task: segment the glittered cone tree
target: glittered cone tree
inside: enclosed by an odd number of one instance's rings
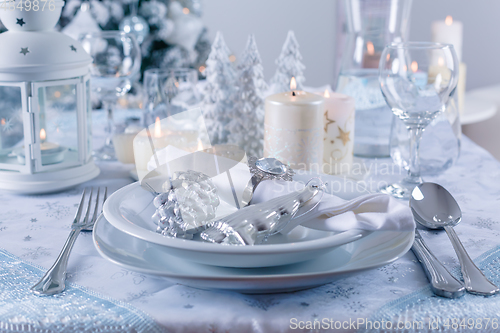
[[[238,89],[235,107],[235,116],[228,125],[229,135],[229,142],[238,146],[245,150],[248,155],[259,157],[263,156],[264,118],[264,94],[268,87],[264,79],[263,68],[260,56],[257,47],[254,36],[250,35],[238,69],[237,85]]]
[[[222,34],[218,32],[212,46],[210,54],[206,62],[207,66],[204,73],[206,77],[206,83],[203,111],[206,126],[212,145],[215,144],[227,143],[229,133],[227,126],[234,115],[234,100],[236,89],[236,73],[229,59],[230,52],[224,41]]]
[[[275,93],[285,92],[290,90],[290,82],[292,77],[295,77],[297,85],[297,89],[301,90],[303,87],[303,83],[305,79],[303,72],[305,68],[301,61],[302,57],[299,51],[299,45],[294,35],[293,31],[289,31],[280,55],[278,59],[276,59],[277,69],[275,74],[270,82],[272,90]]]

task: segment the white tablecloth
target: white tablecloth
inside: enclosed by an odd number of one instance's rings
[[[266,295],[247,295],[224,291],[208,291],[172,284],[164,279],[123,269],[101,258],[94,247],[90,233],[83,233],[76,242],[68,267],[68,281],[74,284],[70,292],[58,297],[59,303],[24,293],[25,287],[38,280],[42,272],[26,262],[48,268],[54,261],[65,241],[83,186],[107,186],[112,192],[133,181],[128,174],[131,167],[116,163],[100,163],[101,173],[99,177],[74,189],[54,194],[28,196],[14,195],[0,190],[0,248],[5,249],[0,254],[0,283],[3,293],[0,297],[0,332],[34,329],[44,332],[64,330],[126,330],[180,332],[316,332],[308,329],[300,330],[292,323],[335,320],[341,322],[381,316],[376,312],[390,302],[407,309],[410,305],[400,300],[419,302],[410,296],[415,292],[421,292],[429,283],[411,251],[392,264],[313,289],[291,293]],[[462,154],[457,164],[442,175],[425,178],[443,185],[455,196],[463,211],[463,220],[456,230],[473,259],[497,247],[500,242],[500,164],[481,148],[464,137]],[[452,270],[458,270],[458,261],[444,231],[421,231],[424,237],[440,259]],[[497,306],[497,297],[487,298],[468,295],[466,301],[471,307],[477,301],[489,308]],[[92,320],[98,313],[87,306],[100,303],[104,313],[112,314],[105,320]],[[486,274],[494,274],[496,253],[487,264],[492,267]],[[452,302],[446,304],[457,311],[464,306]],[[356,326],[350,325],[346,328],[332,331],[354,331]],[[77,298],[79,306],[68,312]],[[72,291],[83,290],[84,296]],[[394,306],[386,311],[394,313]],[[10,282],[20,279],[17,285]],[[424,293],[420,298],[431,297]],[[113,327],[113,317],[117,324]]]

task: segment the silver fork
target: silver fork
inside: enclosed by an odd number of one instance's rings
[[[94,189],[90,188],[90,194],[88,197],[88,203],[86,212],[83,220],[81,217],[83,210],[87,189],[84,189],[78,209],[71,227],[71,231],[58,257],[52,266],[38,283],[31,287],[32,292],[39,296],[46,296],[61,293],[65,288],[66,272],[69,255],[77,238],[81,231],[91,231],[98,217],[102,212],[102,206],[107,197],[107,187],[105,187],[101,200],[100,198],[102,189],[98,188],[95,202],[93,203],[92,198]],[[89,220],[89,217],[93,206],[93,214]]]

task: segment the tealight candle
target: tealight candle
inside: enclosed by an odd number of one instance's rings
[[[64,155],[67,150],[67,148],[62,147],[56,143],[46,141],[47,135],[45,129],[41,128],[39,135],[40,141],[40,145],[41,159],[42,165],[46,165],[60,163],[64,160]],[[24,164],[25,162],[24,146],[15,150],[15,154],[20,164]]]
[[[323,154],[324,100],[321,96],[303,91],[296,91],[296,85],[295,78],[292,78],[290,86],[292,91],[273,95],[266,98],[265,103],[265,116],[264,157],[273,157],[296,169],[309,169],[316,168],[318,171],[321,167]]]
[[[325,119],[324,130],[324,147],[323,160],[324,164],[322,170],[323,173],[334,174],[348,173],[351,169],[353,158],[353,142],[355,118],[355,102],[353,98],[343,94],[335,93],[327,88],[323,93],[319,92],[316,94],[322,94],[325,101],[325,110],[324,115]]]

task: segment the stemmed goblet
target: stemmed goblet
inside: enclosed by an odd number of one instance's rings
[[[409,132],[410,140],[410,154],[408,176],[396,184],[391,184],[380,189],[383,192],[402,199],[409,199],[413,188],[423,182],[420,174],[419,145],[422,134],[425,129],[440,113],[444,112],[447,102],[454,93],[458,79],[458,61],[453,45],[427,42],[409,42],[407,43],[392,43],[385,48],[382,54],[379,66],[379,81],[384,98],[394,114],[402,120]]]
[[[114,108],[118,98],[128,93],[132,86],[133,81],[136,77],[140,70],[141,64],[141,53],[140,48],[134,36],[131,34],[119,31],[102,31],[83,35],[80,40],[84,48],[93,59],[90,69],[92,79],[91,82],[93,91],[99,95],[107,112],[106,142],[101,148],[93,152],[95,158],[102,160],[116,160],[115,152],[112,143],[112,138],[115,130],[115,126],[113,118]]]

